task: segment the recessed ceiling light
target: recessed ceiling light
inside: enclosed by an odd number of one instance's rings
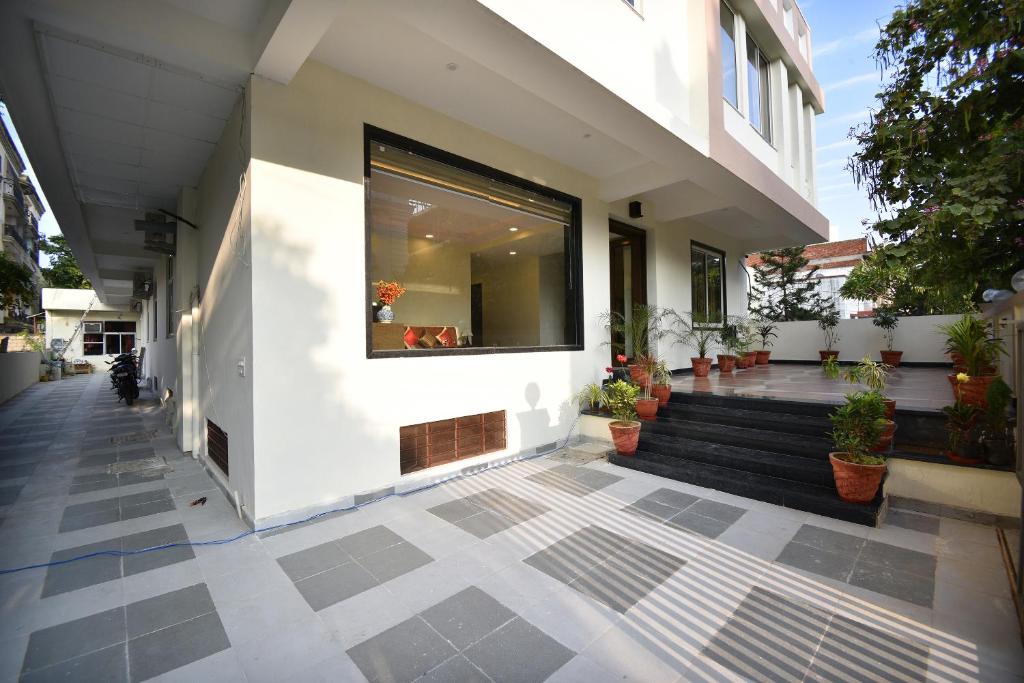
[[[434,235],[432,234],[427,234],[426,233],[425,238],[429,239],[433,239],[434,237]]]
[[[584,133],[583,136],[584,139],[588,139],[591,137],[591,133]]]
[[[450,71],[455,71],[459,68],[458,64],[457,64],[453,62],[450,62],[446,64],[446,69]]]
[[[510,250],[509,255],[513,255],[513,256],[517,254],[517,252],[515,251],[511,251]]]
[[[512,232],[516,232],[520,229],[518,227],[512,226],[513,227],[509,227],[509,231]]]

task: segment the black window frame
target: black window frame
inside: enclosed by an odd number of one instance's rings
[[[722,267],[722,318],[721,322],[713,323],[709,323],[706,327],[718,329],[728,321],[727,260],[727,256],[725,251],[716,247],[694,240],[690,240],[690,253],[691,257],[690,270],[691,302],[691,315],[693,311],[692,301],[693,297],[693,281],[692,277],[693,269],[692,255],[695,248],[701,251],[716,254],[721,257]],[[706,265],[705,267],[705,280],[706,278]],[[708,303],[705,302],[705,309]]]
[[[747,32],[746,39],[746,63],[744,67],[744,76],[746,88],[747,108],[746,117],[751,127],[768,143],[774,147],[772,119],[772,107],[771,76],[770,72],[771,62],[753,37]],[[759,101],[755,104],[750,101],[750,48],[752,44],[755,50],[755,60],[753,65],[757,75]],[[761,127],[754,124],[752,113],[756,105]],[[760,77],[763,64],[767,76],[762,84]]]
[[[455,154],[386,130],[365,122],[363,128],[364,164],[363,168],[365,261],[364,266],[365,293],[364,299],[367,359],[481,355],[494,354],[583,351],[585,347],[583,312],[582,234],[582,202],[579,198]],[[471,347],[431,349],[373,350],[373,315],[371,306],[374,290],[370,277],[372,252],[371,241],[371,141],[399,147],[422,157],[569,204],[571,208],[571,220],[566,241],[569,281],[566,288],[567,311],[570,304],[575,315],[566,321],[566,329],[574,329],[576,342],[572,344],[547,346],[497,347]]]

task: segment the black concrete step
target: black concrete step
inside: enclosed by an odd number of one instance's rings
[[[673,392],[669,400],[669,405],[694,405],[707,406],[726,409],[738,409],[769,413],[781,413],[826,418],[835,406],[827,403],[798,401],[761,397],[728,396],[716,395],[705,393],[695,393]]]
[[[726,407],[696,403],[672,402],[659,408],[658,419],[697,421],[705,423],[759,429],[818,437],[823,437],[831,432],[831,424],[827,416],[817,416],[744,408]]]
[[[730,468],[642,450],[638,450],[635,455],[630,457],[614,454],[608,459],[614,464],[636,470],[777,505],[869,526],[876,526],[878,513],[882,504],[881,489],[873,502],[865,505],[846,503],[839,498],[834,487],[819,486],[744,470]]]
[[[764,429],[661,417],[660,411],[657,420],[643,423],[643,433],[669,436],[702,441],[712,444],[718,444],[783,454],[789,456],[797,456],[804,459],[827,460],[828,454],[832,448],[832,441],[821,433],[817,436],[784,431],[786,424],[774,424],[775,429]]]
[[[646,432],[648,425],[644,425],[639,444],[640,449],[649,453],[747,472],[825,487],[833,486],[832,470],[826,453],[823,458],[813,459],[772,452],[768,450],[740,447],[675,436]]]

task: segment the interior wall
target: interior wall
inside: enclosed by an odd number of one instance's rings
[[[565,334],[566,291],[565,258],[564,252],[539,257],[538,262],[539,286],[539,344],[544,345],[564,344]]]
[[[431,326],[458,326],[461,335],[470,328],[470,289],[471,279],[470,254],[465,250],[449,244],[439,244],[427,239],[392,237],[376,233],[372,237],[372,263],[371,280],[397,279],[407,291],[392,307],[396,323],[408,325]]]
[[[481,284],[483,316],[483,346],[538,346],[540,339],[540,274],[538,256],[518,255],[506,258],[473,256],[472,261],[472,272],[473,284]]]

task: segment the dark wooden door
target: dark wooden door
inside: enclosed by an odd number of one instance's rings
[[[482,320],[483,313],[482,298],[482,283],[471,284],[471,321],[472,345],[476,347],[483,347]]]
[[[644,230],[610,220],[609,229],[610,311],[627,317],[635,305],[647,305],[646,240],[646,234]],[[618,335],[613,340],[612,361],[618,352],[614,349],[624,342],[622,335]]]

